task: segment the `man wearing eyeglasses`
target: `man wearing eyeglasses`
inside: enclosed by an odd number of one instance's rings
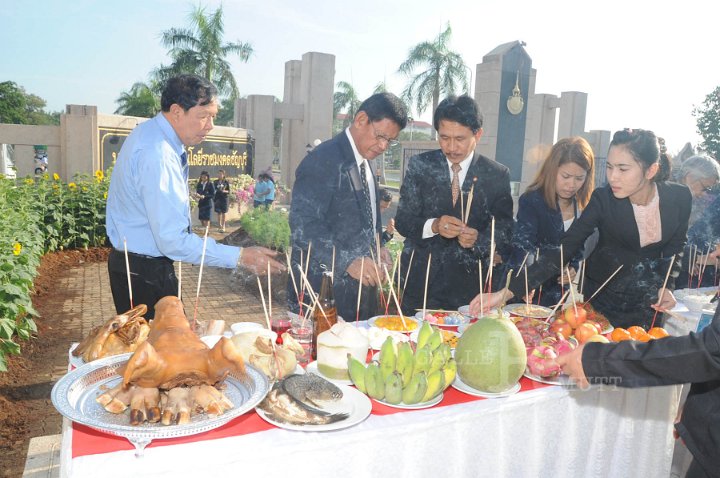
[[[475,148],[482,134],[482,115],[476,102],[468,96],[451,96],[441,101],[434,114],[433,125],[438,132],[439,150],[430,151],[411,158],[400,191],[400,197],[396,218],[396,230],[405,237],[401,270],[411,271],[405,284],[402,308],[407,315],[424,306],[427,263],[431,255],[431,261],[427,291],[427,308],[454,310],[469,303],[480,287],[479,260],[483,265],[483,273],[487,275],[488,267],[495,261],[490,258],[491,226],[493,216],[495,220],[494,236],[496,253],[504,251],[509,244],[513,222],[513,204],[510,191],[509,172],[505,166],[475,152]]]
[[[378,251],[377,238],[381,231],[378,188],[375,178],[373,160],[398,143],[397,137],[407,122],[407,111],[400,99],[391,93],[380,93],[372,96],[361,104],[350,126],[330,140],[321,143],[306,156],[297,169],[290,214],[293,272],[299,282],[298,267],[301,263],[304,271],[309,257],[308,278],[314,290],[318,292],[323,270],[334,270],[334,293],[338,314],[348,321],[356,319],[365,320],[377,313],[377,288],[384,276],[382,265],[389,257],[385,251]],[[289,307],[296,312],[299,306],[291,276],[288,285]],[[361,302],[358,309],[359,282],[362,282]]]

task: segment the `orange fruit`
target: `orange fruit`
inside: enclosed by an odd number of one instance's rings
[[[632,326],[627,329],[630,334],[631,338],[638,341],[645,342],[649,341],[651,337],[648,334],[642,327],[638,326]]]
[[[648,335],[650,335],[653,339],[657,339],[667,337],[669,336],[669,334],[664,328],[660,327],[654,327],[649,330],[648,331]]]
[[[619,342],[629,340],[633,339],[632,338],[630,334],[627,329],[621,328],[616,328],[612,331],[611,335],[611,339],[615,342]]]

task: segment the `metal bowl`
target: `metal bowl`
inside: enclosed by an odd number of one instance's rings
[[[248,378],[244,381],[232,373],[226,379],[224,393],[235,406],[219,416],[211,417],[205,414],[193,415],[189,423],[180,425],[163,425],[159,423],[147,423],[136,426],[129,425],[128,413],[114,414],[105,410],[96,400],[98,396],[119,384],[123,378],[116,371],[128,361],[129,355],[124,355],[103,358],[84,365],[65,375],[54,386],[51,393],[52,403],[60,414],[73,421],[107,433],[127,438],[136,448],[138,456],[142,455],[143,449],[154,439],[181,437],[205,432],[214,429],[251,410],[263,400],[269,390],[269,383],[265,375],[250,365],[245,365]]]

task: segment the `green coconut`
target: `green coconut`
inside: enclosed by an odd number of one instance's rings
[[[515,386],[524,373],[527,363],[526,348],[520,333],[514,324],[509,319],[493,317],[483,317],[466,329],[460,338],[456,347],[455,356],[458,375],[463,382],[473,388],[483,392],[498,393],[504,392]]]

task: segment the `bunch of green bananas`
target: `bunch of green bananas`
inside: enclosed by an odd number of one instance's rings
[[[428,401],[439,395],[454,381],[458,367],[451,355],[451,347],[443,342],[441,332],[424,322],[418,334],[417,348],[414,352],[409,342],[399,342],[396,347],[390,336],[382,345],[378,361],[374,361],[366,366],[348,353],[348,368],[350,377],[357,389],[375,399],[384,401],[390,404],[402,403],[410,405]]]

